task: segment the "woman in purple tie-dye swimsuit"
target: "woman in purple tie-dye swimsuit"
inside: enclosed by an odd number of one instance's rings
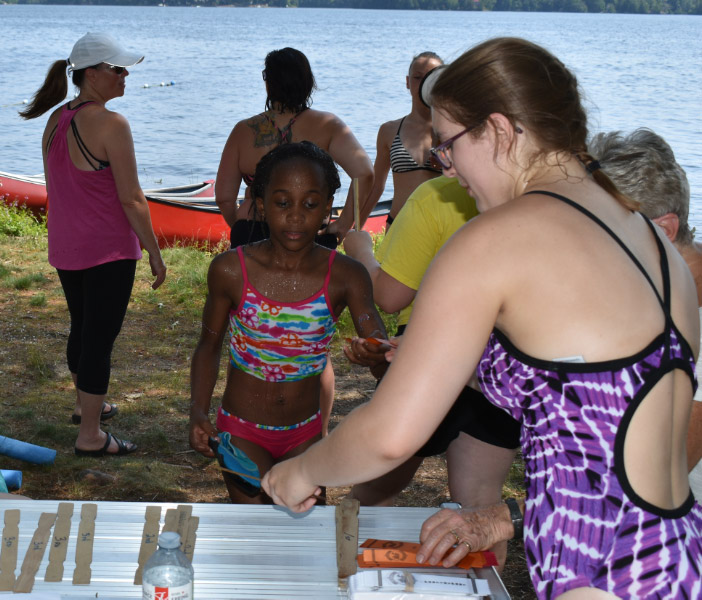
[[[521,422],[526,485],[523,521],[526,558],[539,599],[702,599],[702,507],[693,500],[687,480],[686,440],[699,338],[696,289],[685,263],[662,233],[636,211],[636,203],[619,192],[586,149],[588,133],[576,79],[561,62],[544,49],[521,39],[497,38],[469,50],[424,87],[423,95],[432,106],[434,127],[441,143],[432,150],[447,175],[457,177],[476,199],[481,214],[457,232],[440,253],[424,278],[401,346],[371,402],[345,419],[328,438],[269,471],[262,484],[275,501],[299,511],[308,507],[315,486],[362,482],[395,466],[422,444],[451,405],[451,400],[474,370],[487,398]],[[419,562],[453,564],[468,553],[520,534],[522,515],[516,502],[470,511],[440,511],[422,526]]]

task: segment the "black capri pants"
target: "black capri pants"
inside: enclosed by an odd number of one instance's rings
[[[97,395],[107,394],[110,375],[111,352],[115,341],[121,329],[131,294],[136,270],[136,260],[125,259],[106,263],[82,270],[57,270],[67,302],[71,320],[67,349],[67,361],[70,372],[77,376],[77,387],[81,391]]]

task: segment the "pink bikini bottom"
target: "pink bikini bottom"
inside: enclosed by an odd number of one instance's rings
[[[289,426],[265,426],[247,421],[229,413],[220,407],[217,414],[216,425],[220,431],[227,431],[233,436],[250,441],[268,451],[274,460],[285,455],[294,448],[320,434],[322,430],[322,425],[319,411],[311,417],[300,423]]]

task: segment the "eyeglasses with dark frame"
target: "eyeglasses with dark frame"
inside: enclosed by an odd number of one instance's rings
[[[451,148],[453,143],[462,136],[468,133],[477,127],[477,125],[465,129],[449,139],[435,147],[430,148],[430,153],[434,156],[441,167],[445,170],[451,169],[453,165],[451,158],[449,156],[449,151]],[[523,131],[518,125],[514,129],[517,134],[523,133]]]
[[[474,126],[465,129],[437,146],[430,148],[430,152],[435,158],[443,170],[450,170],[453,164],[451,159],[448,154],[454,142],[462,136],[468,133],[478,126]]]

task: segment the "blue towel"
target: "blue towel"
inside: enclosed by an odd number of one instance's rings
[[[230,439],[232,435],[228,432],[223,432],[219,434],[220,442],[217,449],[218,456],[220,464],[226,468],[241,474],[241,479],[259,489],[260,489],[260,476],[257,464],[251,460],[245,452],[238,448],[232,445]],[[245,476],[250,475],[250,477]]]

